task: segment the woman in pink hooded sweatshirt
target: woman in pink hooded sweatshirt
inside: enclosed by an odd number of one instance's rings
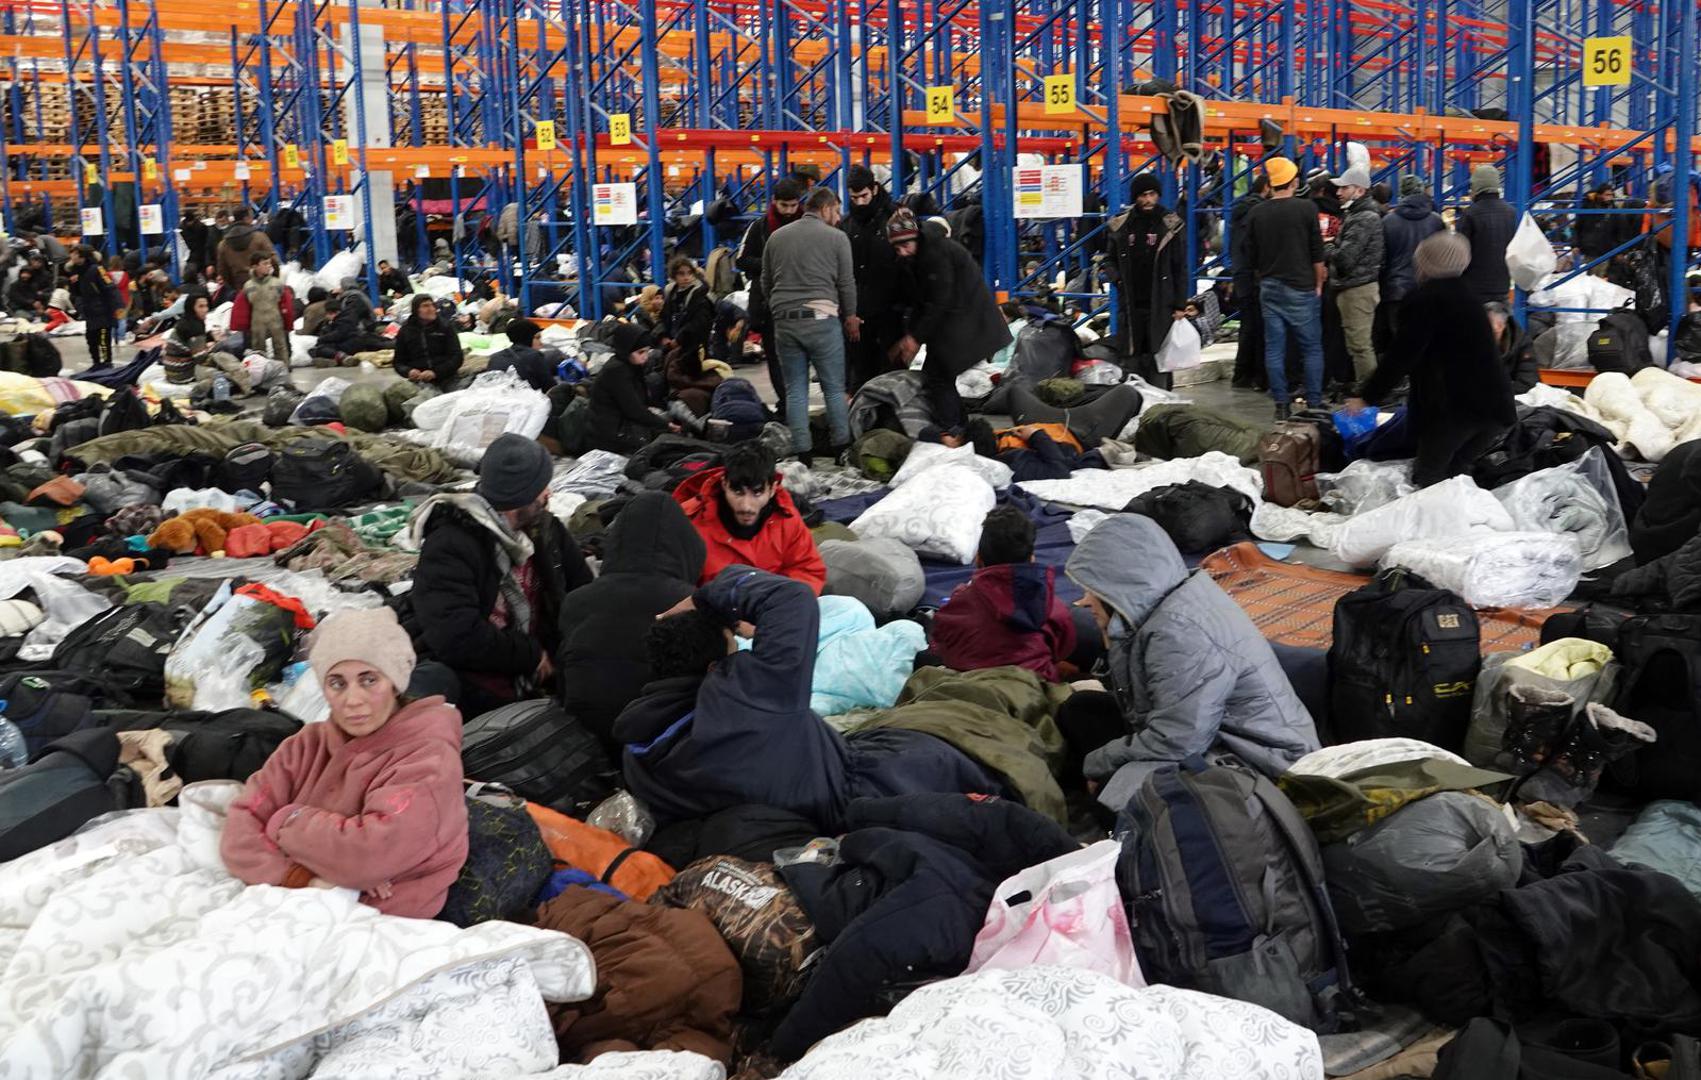
[[[330,721],[310,724],[282,743],[230,807],[220,851],[231,874],[250,884],[355,888],[363,901],[388,914],[420,918],[436,917],[468,854],[468,821],[462,783],[460,714],[440,696],[411,701],[401,696],[416,663],[411,642],[389,608],[334,613],[321,624],[311,641],[310,662],[330,706]]]

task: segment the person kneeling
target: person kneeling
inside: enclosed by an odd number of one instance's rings
[[[1076,751],[1086,751],[1083,772],[1103,805],[1118,812],[1157,765],[1181,762],[1192,756],[1228,752],[1273,779],[1320,744],[1312,718],[1298,698],[1269,645],[1249,616],[1204,572],[1189,573],[1173,541],[1152,519],[1138,514],[1116,514],[1088,532],[1066,564],[1066,575],[1088,593],[1085,599],[1106,640],[1111,693],[1076,693],[1059,712],[1058,724]]]
[[[1004,785],[946,742],[924,733],[887,729],[842,736],[809,708],[820,621],[819,603],[806,583],[736,564],[658,618],[648,637],[652,681],[615,721],[614,737],[625,746],[623,767],[627,785],[662,825],[702,817],[733,806],[756,804],[798,813],[826,830],[841,828],[850,799],[926,792],[1005,793]],[[740,652],[736,636],[754,638],[754,648]]]
[[[468,855],[468,825],[460,755],[462,722],[459,712],[438,696],[414,701],[402,697],[416,662],[411,642],[391,610],[342,611],[326,619],[313,637],[309,659],[331,709],[328,722],[309,724],[282,743],[232,803],[221,840],[221,854],[230,873],[249,884],[354,888],[364,902],[387,914],[418,918],[437,916]]]

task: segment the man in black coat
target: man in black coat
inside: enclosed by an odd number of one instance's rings
[[[1183,220],[1160,204],[1161,185],[1155,174],[1141,173],[1130,182],[1133,204],[1109,223],[1107,276],[1118,285],[1122,334],[1127,354],[1133,358],[1133,372],[1153,385],[1168,389],[1172,378],[1157,369],[1155,354],[1161,349],[1174,321],[1183,310],[1190,293]]]
[[[911,274],[907,333],[896,343],[897,357],[906,367],[926,344],[928,353],[922,368],[924,388],[933,407],[933,423],[947,433],[958,434],[964,422],[963,404],[956,387],[956,377],[981,361],[989,359],[1012,341],[1008,325],[970,251],[947,236],[923,233],[912,212],[900,208],[888,220],[887,237],[898,259]]]
[[[771,199],[762,216],[750,224],[738,247],[735,264],[748,286],[750,328],[762,337],[769,372],[779,411],[783,413],[785,405],[784,379],[774,342],[773,323],[761,285],[763,258],[768,237],[785,225],[797,220],[802,214],[803,185],[789,177],[775,183],[771,190]]]
[[[877,182],[871,170],[861,165],[850,168],[846,181],[851,204],[840,226],[851,242],[861,328],[859,341],[847,343],[846,392],[853,394],[867,381],[889,368],[887,353],[903,332],[892,294],[897,273],[897,258],[886,238],[886,225],[896,207],[888,192]]]
[[[1518,420],[1512,392],[1485,308],[1461,277],[1472,256],[1469,244],[1457,234],[1442,232],[1421,243],[1413,260],[1419,284],[1405,299],[1389,355],[1346,405],[1352,412],[1385,399],[1403,379],[1410,378],[1406,420],[1418,447],[1411,480],[1421,488],[1464,472]]]
[[[504,330],[511,343],[509,347],[490,356],[487,371],[511,370],[533,388],[541,392],[547,392],[556,384],[555,367],[542,351],[532,346],[542,328],[531,320],[522,318],[510,321]]]
[[[91,357],[91,369],[111,367],[114,360],[114,332],[119,314],[120,300],[118,292],[102,263],[101,256],[91,247],[78,245],[69,252],[65,265],[65,281],[75,300],[78,316],[85,322],[85,335]]]
[[[1256,271],[1247,243],[1250,234],[1246,224],[1250,213],[1268,197],[1269,179],[1265,173],[1259,171],[1254,177],[1250,191],[1234,203],[1229,220],[1233,293],[1240,324],[1232,386],[1236,388],[1266,390],[1263,326]]]
[[[553,691],[556,685],[554,658],[560,646],[561,615],[565,596],[593,579],[578,547],[559,520],[547,511],[553,460],[542,445],[518,435],[504,434],[491,443],[481,462],[475,492],[439,494],[420,506],[409,525],[421,550],[411,595],[421,634],[430,656],[454,672],[460,691],[452,700],[468,719],[505,704]]]
[[[645,370],[651,355],[647,334],[634,324],[621,324],[612,331],[610,344],[615,352],[603,365],[591,385],[588,423],[590,448],[631,456],[662,432],[679,430],[681,426],[650,410],[645,380]]]
[[[612,748],[614,720],[629,703],[638,698],[652,677],[645,640],[657,616],[691,595],[701,575],[706,553],[705,543],[677,502],[664,492],[646,492],[633,499],[614,520],[604,540],[605,554],[598,579],[570,596],[562,611],[559,669],[565,709]]]
[[[1510,274],[1505,261],[1506,251],[1519,226],[1519,215],[1515,208],[1502,198],[1499,172],[1494,166],[1484,164],[1473,169],[1470,183],[1471,205],[1458,216],[1456,231],[1470,243],[1470,264],[1463,276],[1464,282],[1481,303],[1506,300],[1511,286]]]

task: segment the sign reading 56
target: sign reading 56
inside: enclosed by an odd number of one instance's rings
[[[1594,37],[1585,39],[1583,50],[1583,67],[1582,78],[1584,86],[1624,86],[1630,84],[1632,77],[1632,45],[1630,36]]]

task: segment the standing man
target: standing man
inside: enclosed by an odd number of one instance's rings
[[[1456,231],[1469,242],[1471,258],[1462,280],[1481,303],[1506,300],[1511,286],[1510,275],[1505,260],[1506,250],[1518,227],[1519,217],[1516,209],[1502,198],[1500,174],[1494,166],[1485,164],[1475,168],[1471,174],[1470,191],[1472,202],[1457,219]]]
[[[785,381],[786,422],[792,434],[794,451],[807,462],[812,450],[808,410],[809,372],[812,366],[821,381],[834,456],[851,442],[845,386],[845,338],[855,345],[861,341],[861,321],[857,313],[857,291],[850,239],[838,229],[841,202],[829,187],[817,187],[808,196],[803,217],[769,236],[763,256],[762,287],[775,328],[775,344]]]
[[[1321,340],[1321,300],[1326,276],[1322,237],[1315,204],[1294,198],[1298,177],[1297,167],[1288,158],[1274,157],[1265,164],[1271,187],[1271,198],[1248,215],[1248,253],[1258,279],[1266,341],[1266,372],[1278,420],[1286,420],[1292,411],[1285,365],[1287,339],[1290,332],[1298,339],[1303,357],[1306,401],[1320,405],[1323,400],[1323,356]]]
[[[114,360],[114,331],[120,306],[118,291],[101,263],[100,255],[88,245],[77,245],[68,252],[65,264],[66,286],[75,299],[78,313],[85,323],[85,334],[91,358],[91,370],[112,367]]]
[[[847,389],[853,394],[864,382],[882,373],[887,367],[886,353],[901,334],[901,326],[891,296],[898,263],[884,232],[896,205],[868,167],[859,165],[850,169],[846,180],[851,204],[841,227],[851,242],[859,315],[863,328],[860,341],[852,342],[847,351]]]
[[[1372,334],[1376,310],[1380,297],[1379,283],[1383,264],[1384,238],[1380,209],[1369,195],[1370,179],[1367,168],[1355,166],[1334,181],[1344,209],[1344,217],[1339,237],[1330,259],[1330,269],[1348,351],[1352,359],[1356,384],[1365,381],[1375,369],[1377,361]]]
[[[922,368],[924,390],[929,399],[934,424],[944,433],[960,437],[964,420],[962,403],[955,378],[974,365],[993,356],[1012,341],[1008,325],[971,253],[949,236],[922,230],[912,212],[901,208],[888,220],[887,237],[901,265],[912,273],[913,298],[908,313],[907,333],[896,343],[896,358],[907,368],[925,344],[928,352]]]
[[[1232,386],[1236,388],[1267,390],[1264,368],[1264,330],[1256,274],[1250,255],[1248,222],[1251,212],[1268,199],[1270,187],[1268,176],[1261,173],[1254,175],[1249,192],[1236,201],[1232,209],[1229,224],[1231,251],[1232,287],[1240,324]]]
[[[1134,359],[1133,371],[1149,383],[1168,390],[1172,383],[1171,376],[1157,370],[1155,354],[1161,349],[1173,321],[1184,316],[1189,281],[1183,220],[1160,204],[1161,183],[1152,172],[1136,175],[1131,182],[1132,205],[1109,223],[1107,276],[1119,285],[1125,352]]]
[[[767,240],[782,227],[797,220],[802,211],[802,186],[787,177],[773,184],[770,202],[763,215],[750,224],[738,248],[735,264],[749,286],[749,313],[751,328],[762,337],[772,386],[782,409],[786,399],[783,373],[774,344],[774,326],[762,284],[763,257]]]
[[[1396,328],[1399,308],[1404,298],[1417,284],[1413,260],[1416,249],[1423,240],[1446,228],[1444,221],[1434,210],[1433,202],[1421,179],[1415,175],[1406,175],[1400,183],[1401,200],[1382,220],[1384,243],[1384,262],[1380,297],[1373,329],[1373,344],[1379,358],[1386,354]]]

